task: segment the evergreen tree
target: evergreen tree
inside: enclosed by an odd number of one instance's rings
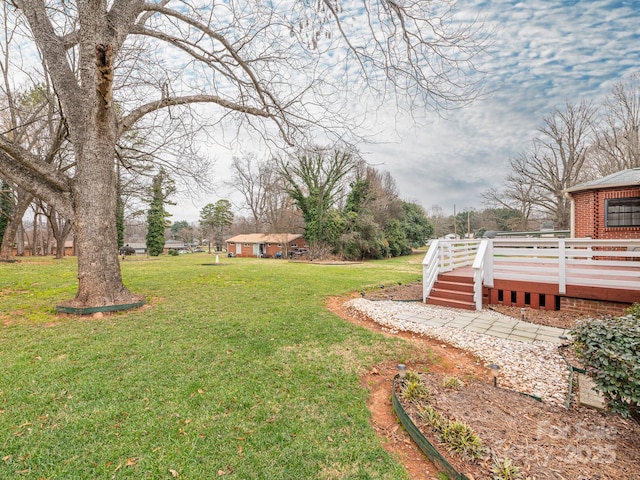
[[[427,218],[423,208],[417,204],[403,201],[402,206],[403,213],[402,226],[410,247],[417,248],[423,247],[428,239],[432,237],[434,232],[434,228]]]
[[[150,207],[147,218],[147,229],[146,244],[149,255],[154,256],[160,255],[163,251],[165,240],[165,229],[169,226],[167,220],[170,215],[165,209],[165,204],[172,203],[167,200],[175,191],[175,187],[173,182],[164,171],[160,171],[160,173],[153,178],[151,189],[151,196]]]
[[[225,230],[232,225],[234,216],[231,210],[231,204],[228,200],[222,199],[213,204],[207,204],[202,210],[200,216],[200,221],[202,226],[215,236],[216,250],[221,250]],[[209,239],[209,252],[211,248],[211,239]]]

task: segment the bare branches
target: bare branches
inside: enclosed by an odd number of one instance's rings
[[[510,171],[506,178],[503,191],[491,190],[483,196],[492,203],[519,210],[525,220],[528,220],[531,214],[537,211],[554,220],[558,228],[568,228],[570,219],[570,208],[568,199],[564,195],[564,190],[584,180],[586,172],[585,163],[593,137],[596,109],[589,101],[576,104],[567,103],[565,111],[557,109],[544,118],[544,124],[539,130],[541,136],[533,140],[531,146],[519,155],[509,161]]]
[[[604,176],[624,169],[640,167],[640,74],[634,74],[628,80],[615,84],[610,98],[604,103],[605,111],[603,129],[598,132],[596,145],[592,156],[597,175]]]
[[[271,115],[266,111],[233,103],[217,96],[211,95],[194,95],[190,96],[169,98],[164,98],[160,100],[148,103],[137,108],[131,112],[121,120],[119,128],[120,134],[124,133],[132,128],[133,125],[144,116],[155,111],[172,106],[195,104],[196,103],[212,103],[231,110],[267,118]]]

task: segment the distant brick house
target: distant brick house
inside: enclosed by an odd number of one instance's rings
[[[289,252],[296,248],[303,248],[307,247],[305,240],[301,234],[282,233],[270,234],[265,234],[255,233],[237,235],[226,240],[227,252],[231,255],[239,257],[275,257],[279,255],[285,258]]]
[[[640,168],[634,168],[618,172],[600,179],[574,186],[564,191],[571,201],[571,238],[583,238],[587,237],[600,240],[629,239],[640,239]]]

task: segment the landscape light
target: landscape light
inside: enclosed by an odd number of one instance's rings
[[[493,379],[493,383],[494,387],[497,387],[497,378],[499,373],[500,367],[495,364],[491,364],[487,366],[491,371]]]
[[[525,320],[526,308],[521,308],[521,319],[524,320]]]
[[[397,367],[399,377],[403,382],[406,376],[406,365],[404,364],[398,364]]]

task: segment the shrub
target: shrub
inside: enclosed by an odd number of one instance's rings
[[[493,480],[517,480],[521,478],[520,468],[512,464],[511,460],[508,458],[499,459],[498,457],[494,457],[493,462],[491,469],[493,476]]]
[[[611,410],[626,416],[630,414],[637,418],[639,413],[640,393],[640,305],[636,304],[629,309],[630,314],[609,319],[588,319],[578,323],[570,332],[574,341],[573,346],[576,353],[585,364],[596,385],[596,389],[603,394]]]
[[[421,382],[421,379],[419,374],[414,370],[408,370],[406,373],[405,380],[409,382]]]
[[[451,421],[442,430],[441,435],[441,439],[447,446],[450,451],[455,452],[472,461],[483,458],[485,454],[485,449],[479,436],[475,433],[471,427],[459,421]]]
[[[436,409],[431,406],[426,406],[420,409],[418,413],[421,419],[426,423],[431,426],[432,429],[438,433],[441,433],[448,424],[448,420],[439,413]]]
[[[443,388],[450,389],[454,389],[456,390],[461,388],[465,385],[464,384],[458,377],[454,376],[446,376],[443,380],[442,384]]]
[[[420,381],[410,380],[405,379],[405,382],[401,390],[403,398],[410,402],[419,403],[419,402],[428,401],[431,397],[431,393],[427,386]]]

